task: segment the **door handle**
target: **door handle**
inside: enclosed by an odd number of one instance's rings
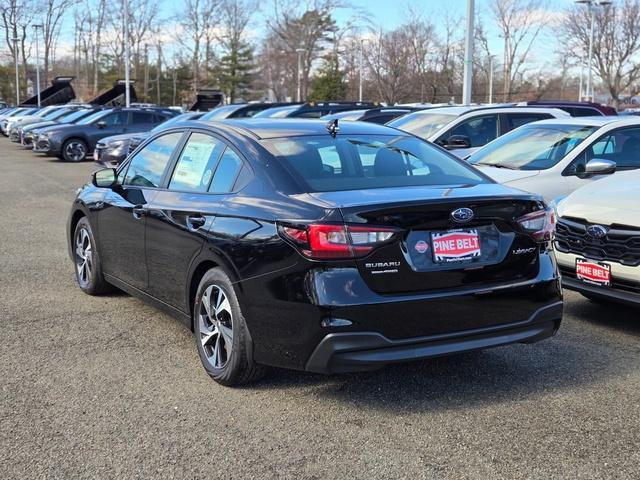
[[[206,222],[206,218],[202,216],[198,215],[194,215],[196,216],[191,216],[187,217],[187,223],[190,229],[192,230],[196,230],[204,226]]]
[[[139,205],[138,205],[132,208],[132,214],[135,219],[141,219],[146,213],[147,209]]]

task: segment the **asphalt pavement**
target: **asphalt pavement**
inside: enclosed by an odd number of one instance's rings
[[[276,370],[261,384],[232,390],[213,383],[201,367],[191,333],[174,319],[124,294],[90,298],[77,288],[66,248],[65,223],[75,191],[96,168],[93,163],[69,164],[26,151],[0,137],[0,479],[63,478],[133,478],[452,479],[551,479],[640,479],[640,310],[594,303],[568,291],[564,323],[556,337],[534,345],[517,345],[480,352],[388,367],[372,373],[328,376]]]

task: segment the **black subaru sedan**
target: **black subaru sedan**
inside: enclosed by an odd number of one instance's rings
[[[86,294],[97,295],[116,287],[149,302],[181,319],[193,331],[204,369],[220,384],[235,385],[257,379],[267,365],[324,373],[370,370],[388,364],[516,343],[531,343],[554,335],[562,319],[562,298],[557,267],[550,241],[554,225],[553,213],[538,196],[501,186],[434,145],[395,129],[367,123],[256,119],[218,122],[185,122],[148,137],[119,168],[96,171],[74,200],[68,224],[68,242],[79,286]]]

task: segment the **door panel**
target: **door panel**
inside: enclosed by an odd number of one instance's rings
[[[146,258],[149,277],[149,292],[157,298],[185,312],[190,311],[185,293],[188,273],[193,259],[199,254],[205,240],[207,231],[213,228],[216,211],[220,203],[220,196],[203,193],[195,193],[159,191],[149,206],[147,221],[146,246]]]
[[[224,142],[210,135],[195,132],[190,135],[177,159],[168,183],[168,189],[160,191],[150,206],[147,224],[146,246],[150,293],[159,299],[186,312],[190,310],[186,293],[187,277],[192,261],[199,253],[204,243],[206,232],[212,228],[215,216],[221,201],[225,196],[225,191],[218,194],[207,193],[207,189],[215,176],[220,157],[225,148]]]
[[[148,282],[145,254],[145,233],[146,217],[143,211],[133,209],[145,209],[149,201],[156,194],[156,190],[149,190],[141,188],[125,188],[119,187],[106,193],[103,208],[98,215],[100,246],[100,252],[104,273],[109,274],[141,290],[145,290]]]
[[[148,207],[151,201],[157,194],[175,148],[182,138],[183,132],[173,132],[156,138],[139,151],[123,168],[120,172],[117,186],[107,191],[104,201],[104,208],[98,213],[101,244],[101,250],[105,273],[110,274],[135,287],[146,291],[148,286],[148,271],[146,261],[145,244]]]

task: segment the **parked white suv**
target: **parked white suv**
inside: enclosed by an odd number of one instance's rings
[[[611,177],[576,190],[557,205],[558,218],[555,239],[556,257],[563,276],[563,287],[575,290],[592,299],[606,299],[640,306],[640,169],[621,176]]]
[[[487,105],[483,106],[457,106],[437,108],[418,111],[405,115],[391,121],[387,125],[408,132],[446,148],[459,157],[464,158],[479,148],[501,136],[523,125],[536,121],[555,118],[570,118],[569,114],[562,110],[554,108],[518,107],[502,105]]]
[[[606,117],[600,116],[549,120],[528,124],[503,136],[471,155],[468,160],[498,182],[527,191],[540,194],[548,201],[554,200],[607,175],[626,175],[628,170],[640,168],[640,117]]]

